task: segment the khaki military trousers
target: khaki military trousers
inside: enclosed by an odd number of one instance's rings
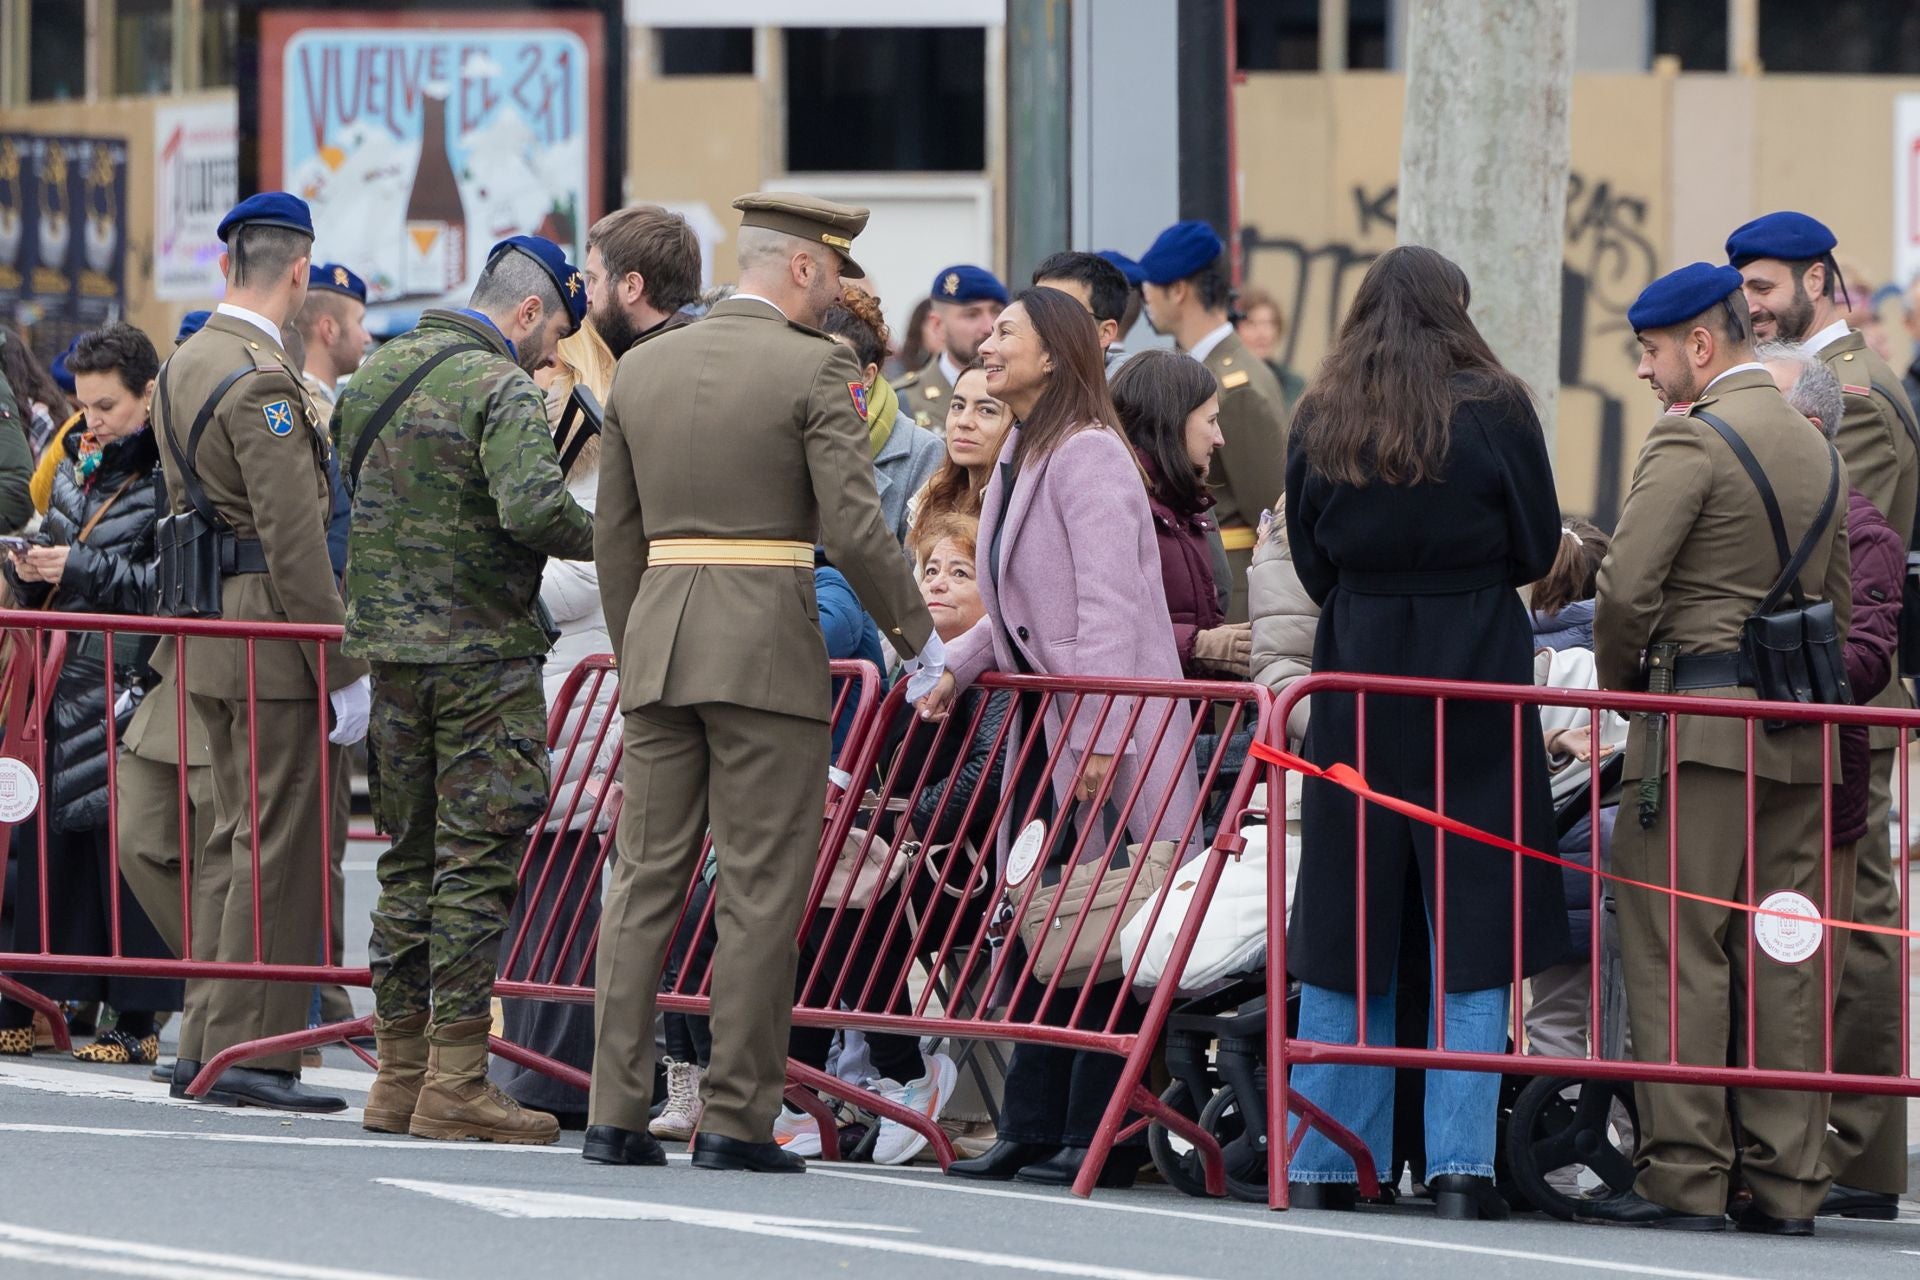
[[[350,747],[332,747],[329,766],[331,791],[330,844],[329,848],[331,892],[327,963],[340,964],[344,961],[344,910],[345,888],[344,861],[351,818],[351,788],[352,756]],[[343,986],[328,983],[319,987],[321,1023],[331,1023],[351,1020],[354,1016],[351,999]]]
[[[329,852],[321,837],[320,807],[331,799],[322,792],[316,758],[320,741],[318,700],[257,700],[250,733],[248,703],[192,694],[193,706],[206,728],[212,760],[215,824],[204,859],[211,872],[228,876],[228,889],[220,919],[215,958],[224,963],[250,963],[254,961],[255,895],[259,898],[261,962],[312,966],[318,958],[327,925],[322,909],[322,878],[330,875]],[[202,1062],[237,1043],[301,1030],[306,1026],[312,988],[301,983],[221,980],[214,983],[203,1002]],[[298,1071],[298,1051],[250,1060],[260,1069]],[[258,792],[250,787],[248,761],[257,746]],[[254,871],[254,803],[258,802],[258,879]]]
[[[704,1083],[704,1131],[748,1142],[768,1142],[782,1096],[798,953],[797,930],[818,855],[830,740],[825,722],[712,702],[689,707],[648,705],[624,717],[623,797],[613,875],[604,906],[598,950],[590,1122],[646,1131],[653,1083],[655,1001],[667,953],[710,821],[718,860],[713,900],[716,941],[711,971],[713,1052]]]
[[[1727,1089],[1656,1083],[1637,1086],[1640,1129],[1636,1191],[1646,1199],[1681,1212],[1712,1216],[1725,1212],[1735,1152]],[[1744,1060],[1748,913],[1681,901],[1673,953],[1679,963],[1678,1062],[1717,1067]],[[1829,1096],[1816,1092],[1739,1090],[1743,1177],[1761,1208],[1781,1219],[1814,1217],[1828,1186],[1818,1171]],[[1678,888],[1733,901],[1747,901],[1745,779],[1736,771],[1683,762],[1678,768]],[[1779,890],[1796,890],[1825,911],[1822,846],[1823,798],[1819,784],[1784,784],[1761,778],[1754,782],[1755,902]],[[1807,1071],[1824,1069],[1824,949],[1798,964],[1782,964],[1762,952],[1755,956],[1755,1067]],[[1621,885],[1617,902],[1633,1049],[1638,1060],[1664,1063],[1668,1057],[1668,896]],[[1615,872],[1626,877],[1666,885],[1669,880],[1668,811],[1648,831],[1629,817],[1616,826],[1612,854]]]
[[[1846,1073],[1896,1075],[1900,1073],[1899,1016],[1901,995],[1900,940],[1889,935],[1855,932],[1847,938],[1844,964],[1834,997],[1834,1070]],[[1822,1172],[1838,1184],[1876,1192],[1902,1194],[1907,1188],[1907,1099],[1899,1097],[1836,1093],[1832,1099]],[[1898,864],[1891,851],[1889,822],[1893,773],[1898,765],[1896,747],[1871,751],[1867,834],[1860,840],[1850,903],[1841,902],[1839,917],[1862,923],[1897,927],[1900,923]]]
[[[161,937],[176,957],[187,956],[188,930],[183,919],[181,887],[182,868],[179,765],[148,760],[130,751],[123,753],[116,764],[119,865],[122,876]],[[191,885],[191,959],[214,959],[231,870],[224,860],[210,864],[205,854],[215,826],[211,766],[187,767],[188,832],[192,845],[186,869]],[[201,1062],[205,998],[213,982],[190,979],[185,984],[179,1043],[180,1057]]]

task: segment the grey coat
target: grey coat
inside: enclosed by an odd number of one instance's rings
[[[875,478],[885,523],[903,545],[909,528],[907,509],[910,499],[917,494],[945,458],[943,441],[932,432],[918,425],[909,414],[897,413],[888,440],[874,460]]]

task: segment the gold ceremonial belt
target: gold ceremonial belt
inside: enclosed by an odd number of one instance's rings
[[[1221,526],[1220,533],[1223,547],[1229,551],[1244,551],[1253,549],[1257,540],[1256,531],[1243,525]]]
[[[651,541],[648,548],[648,567],[684,565],[703,566],[776,567],[810,569],[814,566],[815,554],[813,545],[805,542],[779,540],[675,538]]]

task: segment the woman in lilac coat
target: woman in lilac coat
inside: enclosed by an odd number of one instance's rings
[[[1159,555],[1145,484],[1131,448],[1116,430],[1092,319],[1071,295],[1041,287],[1025,291],[1001,315],[981,351],[989,390],[1015,417],[984,495],[979,539],[980,587],[989,616],[948,648],[948,676],[922,704],[923,713],[942,715],[956,692],[987,671],[1179,681],[1182,667],[1164,600]],[[1047,753],[1066,741],[1040,803],[1041,813],[1070,814],[1096,796],[1112,772],[1111,799],[1121,803],[1139,787],[1126,815],[1129,844],[1182,838],[1198,801],[1195,773],[1182,751],[1192,726],[1183,704],[1173,702],[1171,720],[1159,734],[1170,704],[1159,700],[1142,709],[1130,735],[1131,700],[1115,699],[1094,736],[1099,707],[1089,701],[1065,724],[1068,699],[1056,701],[1043,722]],[[1120,1061],[1107,1055],[1021,1044],[1012,1054],[998,1144],[978,1159],[956,1162],[948,1171],[956,1176],[1071,1184],[1118,1082]],[[1027,813],[1041,780],[1010,776],[1016,751],[1010,751],[1008,786],[1020,800],[1007,825]],[[1120,995],[1117,982],[1093,990],[1086,1004],[1102,1021]],[[1103,1172],[1102,1183],[1129,1184],[1138,1164],[1121,1156]],[[1014,1017],[1030,1019],[1044,984],[1035,981],[1016,997]],[[1071,1011],[1080,993],[1060,991],[1045,1013],[1049,1020]],[[1107,841],[1088,838],[1084,857],[1103,857]],[[1004,827],[998,839],[1003,866],[1010,835]],[[1037,746],[1028,763],[1045,760]],[[1198,838],[1182,854],[1198,852]]]

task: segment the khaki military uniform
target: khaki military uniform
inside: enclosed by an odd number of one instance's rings
[[[655,998],[669,944],[709,821],[717,854],[712,1065],[706,1076],[703,1131],[754,1143],[768,1141],[783,1089],[800,916],[818,854],[829,748],[830,684],[813,585],[811,546],[819,539],[901,656],[915,656],[932,633],[931,621],[883,518],[873,481],[865,424],[847,389],[859,374],[846,350],[760,300],[735,298],[697,324],[642,341],[621,360],[607,405],[594,546],[607,625],[619,648],[625,802],[598,950],[591,1123],[645,1131],[653,1080]],[[753,540],[767,563],[717,564],[728,540]]]
[[[254,957],[254,900],[257,890],[261,916],[260,961],[312,965],[320,955],[327,931],[321,912],[321,884],[329,869],[319,813],[331,800],[322,790],[315,756],[326,747],[325,696],[365,675],[366,666],[328,645],[323,682],[318,645],[258,642],[250,706],[245,641],[200,639],[185,644],[185,680],[194,712],[205,726],[212,763],[215,824],[205,855],[210,873],[224,866],[230,878],[215,955],[222,963],[251,963]],[[155,397],[154,427],[184,452],[193,420],[218,384],[236,368],[252,367],[220,400],[192,462],[209,501],[240,539],[257,540],[268,571],[232,575],[222,583],[222,616],[228,620],[342,625],[345,612],[327,556],[325,536],[331,498],[326,472],[327,438],[308,411],[298,371],[265,333],[245,320],[218,312],[170,358],[162,376],[167,398]],[[304,1027],[311,989],[297,984],[222,981],[206,996],[202,1052],[209,1058],[235,1044]],[[161,449],[173,513],[192,507],[171,445]],[[264,1069],[298,1070],[297,1052],[255,1060]],[[249,758],[257,760],[257,788],[249,778]],[[259,865],[257,886],[252,855],[257,838]]]
[[[1269,365],[1250,354],[1237,334],[1231,332],[1210,351],[1203,362],[1220,385],[1220,426],[1223,442],[1212,462],[1208,485],[1215,498],[1214,512],[1226,556],[1231,593],[1227,622],[1248,622],[1248,576],[1260,511],[1277,506],[1284,487],[1289,416],[1283,392]]]
[[[1911,411],[1898,378],[1854,330],[1823,348],[1818,356],[1843,385],[1846,412],[1833,440],[1846,462],[1851,482],[1879,509],[1906,544],[1910,539],[1920,482],[1920,459],[1909,424]],[[1834,1069],[1843,1073],[1899,1074],[1900,943],[1896,937],[1860,932],[1846,938],[1845,964],[1835,991]],[[1833,1098],[1825,1161],[1835,1183],[1877,1192],[1902,1193],[1907,1187],[1907,1130],[1904,1098],[1844,1093]],[[1870,925],[1900,925],[1896,861],[1890,845],[1889,818],[1900,731],[1890,725],[1869,728],[1870,764],[1867,833],[1855,848],[1851,918]],[[1896,676],[1867,705],[1902,709],[1911,705],[1906,683]]]
[[[1730,372],[1693,405],[1661,417],[1641,453],[1611,552],[1599,571],[1595,651],[1603,688],[1644,689],[1640,654],[1649,645],[1671,641],[1687,656],[1736,652],[1741,627],[1782,569],[1759,494],[1731,449],[1691,412],[1710,411],[1736,429],[1754,453],[1775,490],[1791,546],[1805,536],[1826,495],[1831,452],[1818,432],[1787,405],[1764,369]],[[1752,903],[1780,890],[1798,891],[1824,912],[1832,900],[1822,876],[1823,749],[1833,749],[1833,733],[1810,727],[1754,733],[1753,811],[1748,815],[1744,770],[1745,726],[1741,720],[1682,717],[1677,727],[1677,794],[1667,793],[1654,826],[1642,829],[1630,802],[1613,834],[1613,871],[1626,877],[1667,886],[1674,856],[1679,890]],[[1747,1037],[1731,1009],[1744,1009],[1749,917],[1745,913],[1682,900],[1676,938],[1668,939],[1670,898],[1650,891],[1616,888],[1634,1055],[1645,1062],[1668,1060],[1668,958],[1676,954],[1681,976],[1677,1061],[1716,1067],[1744,1057]],[[1718,1216],[1726,1209],[1734,1146],[1724,1089],[1661,1084],[1638,1086],[1640,1140],[1636,1189],[1642,1197],[1683,1213]],[[1741,1090],[1744,1178],[1762,1209],[1780,1218],[1813,1217],[1827,1189],[1819,1160],[1828,1096],[1810,1092]],[[1819,952],[1795,965],[1756,956],[1756,1067],[1813,1072],[1823,1069],[1824,958]],[[1809,600],[1830,600],[1844,631],[1851,603],[1845,506],[1841,500],[1799,578]],[[1634,717],[1626,755],[1627,795],[1648,771],[1646,718]],[[1728,686],[1694,689],[1693,696],[1751,700],[1752,689]],[[1756,882],[1747,883],[1745,851],[1751,816]],[[1677,849],[1669,854],[1669,818],[1678,818]]]
[[[911,414],[917,424],[944,437],[944,429],[952,387],[945,375],[937,352],[920,368],[909,373],[893,385],[902,409]]]

